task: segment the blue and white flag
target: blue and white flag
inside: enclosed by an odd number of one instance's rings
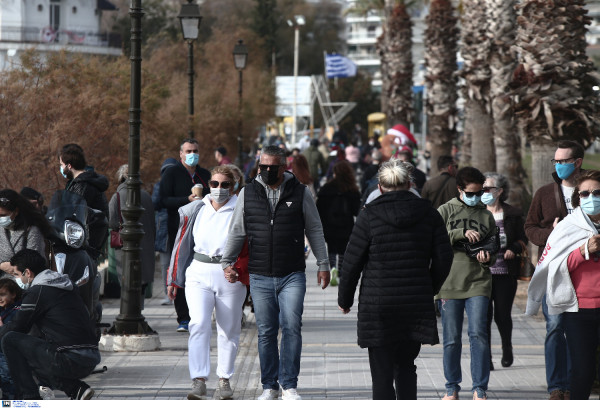
[[[343,78],[356,76],[356,72],[357,70],[356,65],[353,61],[346,57],[342,56],[338,54],[326,54],[326,74],[328,78]]]

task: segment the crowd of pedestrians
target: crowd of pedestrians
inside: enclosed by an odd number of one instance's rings
[[[258,400],[301,400],[298,382],[302,349],[302,318],[307,284],[314,278],[322,289],[338,285],[338,308],[346,315],[353,306],[358,282],[358,346],[368,349],[373,399],[417,399],[417,358],[423,345],[443,344],[444,400],[460,399],[463,322],[467,314],[471,379],[469,399],[485,401],[492,369],[491,327],[496,322],[502,346],[501,366],[509,367],[514,363],[511,312],[517,288],[517,279],[529,241],[539,247],[537,267],[530,284],[526,314],[536,314],[541,306],[546,322],[545,358],[549,399],[588,399],[598,370],[596,352],[599,342],[600,282],[596,276],[600,241],[600,171],[581,169],[585,149],[574,141],[560,141],[554,156],[554,181],[536,191],[527,215],[506,202],[510,188],[506,175],[459,166],[454,156],[440,156],[436,164],[439,173],[428,178],[415,161],[416,141],[406,127],[397,124],[380,139],[371,138],[364,147],[359,135],[334,134],[332,138],[305,138],[289,152],[281,139],[259,147],[245,165],[233,165],[224,146],[215,147],[214,162],[199,164],[201,145],[196,139],[184,139],[179,146],[179,158],[165,158],[151,193],[142,190],[141,297],[154,279],[155,260],[159,259],[164,297],[160,305],[173,307],[177,317],[172,329],[188,335],[188,362],[191,385],[187,399],[205,399],[211,370],[210,349],[213,320],[216,324],[218,394],[221,399],[233,399],[235,363],[245,316],[244,307],[249,304],[257,325],[262,392]],[[127,194],[127,164],[117,170],[114,195],[107,201],[108,180],[87,163],[83,149],[74,143],[63,146],[58,153],[59,170],[66,180],[65,189],[55,193],[47,207],[41,194],[31,188],[0,190],[0,387],[4,399],[47,399],[59,389],[72,399],[91,399],[95,391],[83,381],[101,360],[98,346],[101,317],[98,264],[109,241],[114,250],[117,275],[123,280],[121,243],[108,232],[121,230]],[[316,277],[305,275],[308,253],[313,252],[318,270]],[[442,337],[436,327],[440,318]]]

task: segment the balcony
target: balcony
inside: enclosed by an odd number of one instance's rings
[[[120,34],[114,33],[102,33],[87,31],[83,31],[62,29],[54,30],[50,27],[38,28],[40,27],[12,27],[2,26],[0,29],[0,42],[5,43],[18,43],[67,46],[76,47],[93,47],[121,49],[122,42]]]

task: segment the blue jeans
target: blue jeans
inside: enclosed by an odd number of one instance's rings
[[[302,343],[301,330],[304,298],[306,290],[306,276],[304,272],[296,272],[283,277],[272,277],[250,274],[250,287],[258,333],[258,348],[261,371],[261,381],[264,389],[272,389],[279,390],[279,383],[283,389],[297,388],[298,375],[300,370],[300,362]],[[282,331],[281,338],[281,346],[279,352],[277,339],[280,326]]]
[[[2,391],[2,398],[6,400],[13,400],[15,392],[14,385],[8,366],[6,359],[3,353],[0,352],[0,388]]]
[[[563,314],[555,315],[549,315],[545,295],[542,302],[542,309],[546,322],[546,336],[544,346],[547,384],[549,393],[555,390],[570,390],[569,383],[569,379],[571,371],[571,360],[568,352],[565,331]]]
[[[438,300],[438,305],[441,315],[443,331],[443,367],[446,380],[445,388],[448,394],[460,391],[460,384],[462,380],[461,366],[460,362],[462,349],[462,332],[465,309],[468,317],[468,333],[470,346],[471,360],[472,391],[478,390],[485,392],[488,386],[490,371],[490,358],[487,329],[487,317],[489,298],[482,296],[477,296],[465,299],[444,299]]]

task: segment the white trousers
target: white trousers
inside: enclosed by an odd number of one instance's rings
[[[208,378],[210,371],[210,342],[212,331],[211,319],[213,310],[215,310],[217,331],[218,361],[216,373],[219,378],[230,378],[234,372],[234,364],[237,352],[241,330],[242,307],[246,294],[246,286],[239,282],[231,283],[226,280],[220,264],[203,263],[194,260],[186,271],[185,293],[190,315],[188,349],[190,378]]]

